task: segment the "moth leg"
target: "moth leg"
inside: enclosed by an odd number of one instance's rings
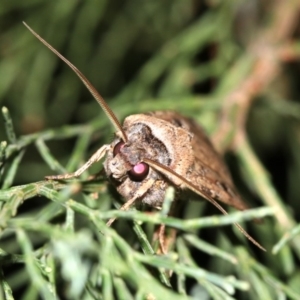
[[[154,183],[154,179],[150,179],[148,180],[142,184],[142,185],[136,193],[135,196],[130,199],[123,204],[119,210],[123,210],[125,211],[129,209],[134,203],[137,199],[142,197],[152,186]],[[117,218],[112,218],[105,224],[108,226],[110,226],[116,219]]]
[[[50,180],[59,180],[68,179],[76,177],[78,177],[93,164],[99,161],[107,152],[110,147],[110,145],[103,145],[101,148],[96,151],[84,165],[74,172],[72,173],[63,174],[59,175],[46,176],[45,179]]]
[[[120,210],[124,210],[124,211],[128,210],[137,199],[137,197],[134,197],[129,200],[123,205],[118,209]],[[115,218],[111,218],[106,224],[107,226],[111,226],[114,221],[117,219]]]
[[[168,229],[164,224],[160,224],[154,235],[153,240],[158,240],[159,245],[159,249],[156,254],[167,254],[168,252],[172,247],[176,239],[177,233],[177,229],[168,227]],[[182,203],[179,201],[174,201],[168,214],[168,216],[175,216],[179,213],[178,212],[182,206]]]
[[[167,249],[165,235],[165,231],[166,227],[165,224],[160,224],[158,230],[158,237],[160,249],[163,254],[167,254],[168,250]]]
[[[163,254],[166,255],[173,246],[176,239],[177,233],[177,229],[168,227],[168,229],[164,224],[160,224],[155,231],[153,237],[152,242],[154,243],[158,242],[158,244],[159,248],[156,250],[156,254],[161,255],[159,254]]]

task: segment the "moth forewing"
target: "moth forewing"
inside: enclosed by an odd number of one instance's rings
[[[185,117],[173,111],[152,112],[151,115],[164,120],[172,124],[174,128],[173,131],[178,131],[179,127],[185,130],[193,137],[188,145],[192,150],[192,165],[188,164],[189,168],[188,172],[180,172],[173,169],[178,174],[182,175],[199,187],[205,190],[210,197],[234,207],[240,210],[243,210],[248,208],[247,204],[243,201],[235,190],[230,174],[220,155],[216,151],[204,131],[193,119]],[[179,147],[181,143],[178,138],[174,137],[173,144],[175,148]],[[186,151],[185,152],[179,151],[180,156],[182,157],[184,152],[190,156],[190,152]]]
[[[67,64],[77,75],[100,105],[117,130],[115,140],[109,145],[102,146],[83,166],[73,173],[61,175],[47,176],[46,179],[67,179],[79,176],[93,164],[106,156],[104,163],[104,168],[108,176],[115,185],[118,191],[127,200],[121,209],[126,210],[138,200],[154,208],[161,207],[168,187],[172,185],[179,190],[186,188],[208,200],[224,214],[228,214],[216,200],[218,200],[242,210],[248,207],[236,193],[230,176],[224,163],[200,127],[192,120],[172,111],[160,112],[154,112],[146,114],[133,115],[126,118],[122,127],[117,118],[102,97],[84,75],[70,62],[36,33],[25,23],[24,24],[31,33]],[[251,237],[239,224],[235,224],[244,235],[260,249],[265,250],[262,246]],[[108,222],[109,226],[114,219]]]

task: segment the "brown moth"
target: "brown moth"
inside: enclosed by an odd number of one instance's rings
[[[178,195],[187,189],[208,200],[224,214],[228,214],[216,200],[220,201],[241,210],[248,208],[236,191],[230,175],[221,157],[216,151],[200,126],[192,120],[172,111],[159,111],[143,114],[132,115],[127,117],[122,126],[102,97],[83,74],[71,63],[36,33],[25,23],[24,24],[31,33],[68,65],[82,81],[100,105],[116,129],[115,138],[111,144],[104,145],[98,150],[91,157],[83,166],[73,173],[46,177],[46,179],[58,180],[74,178],[79,176],[94,163],[99,161],[106,155],[104,163],[104,169],[108,177],[115,185],[118,192],[127,200],[121,209],[126,210],[137,202],[145,204],[155,208],[161,208],[167,188],[171,186],[175,187]],[[261,249],[266,250],[246,232],[238,223],[234,225],[254,244]]]

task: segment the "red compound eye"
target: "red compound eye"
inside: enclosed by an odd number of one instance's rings
[[[120,153],[121,148],[123,147],[125,143],[123,141],[119,141],[121,142],[118,142],[115,146],[113,150],[113,156],[115,156],[119,153]]]
[[[144,180],[147,176],[149,172],[149,165],[145,163],[141,162],[132,167],[132,168],[128,173],[129,176],[131,180],[135,181],[139,181],[137,182]]]

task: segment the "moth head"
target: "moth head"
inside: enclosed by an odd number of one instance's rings
[[[142,182],[147,176],[149,172],[149,165],[141,161],[140,161],[139,157],[143,157],[142,156],[143,149],[135,149],[135,145],[129,142],[125,143],[124,141],[118,139],[114,141],[111,152],[113,153],[108,154],[109,159],[106,160],[111,162],[107,166],[106,173],[111,176],[114,180],[122,182],[128,176],[131,181],[138,182]]]
[[[127,137],[127,142],[123,142],[120,131],[116,133],[116,137],[111,146],[104,163],[104,167],[107,175],[116,186],[118,191],[125,199],[129,199],[136,193],[142,190],[144,191],[140,201],[149,205],[157,207],[161,205],[164,199],[166,190],[169,185],[173,185],[180,186],[181,181],[176,177],[170,178],[151,166],[144,160],[148,159],[172,169],[179,174],[185,174],[191,166],[193,162],[192,157],[191,139],[192,135],[187,131],[183,129],[176,129],[171,123],[151,115],[146,114],[130,115],[124,120],[123,129]],[[154,185],[145,190],[145,183],[151,179]],[[174,145],[174,140],[178,141],[180,145]],[[188,155],[181,155],[185,151]]]

